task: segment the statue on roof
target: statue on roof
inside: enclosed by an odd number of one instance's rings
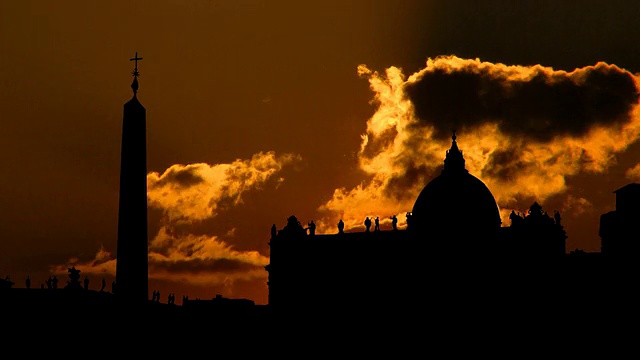
[[[6,276],[5,280],[0,278],[0,290],[5,289],[10,289],[14,284],[14,283],[10,278],[10,276]]]
[[[309,235],[314,236],[315,234],[316,225],[312,219],[308,224]]]
[[[554,218],[555,222],[557,225],[561,225],[561,218],[560,213],[556,210],[554,210]]]
[[[70,288],[77,289],[81,288],[81,285],[79,280],[81,271],[75,268],[75,266],[70,267],[72,268],[68,268],[68,271],[70,280],[67,281],[67,286],[66,284],[65,288]]]
[[[510,214],[509,218],[511,221],[511,225],[518,224],[523,220],[523,218],[513,210],[512,210]]]

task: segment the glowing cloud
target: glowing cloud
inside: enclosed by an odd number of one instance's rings
[[[178,236],[172,233],[168,227],[162,227],[150,245],[149,269],[150,277],[168,280],[189,282],[196,285],[229,284],[239,280],[266,279],[265,265],[269,264],[269,259],[256,251],[237,251],[216,236],[198,235],[189,234]]]
[[[235,206],[242,202],[242,194],[250,189],[259,188],[272,176],[288,164],[300,158],[290,154],[276,156],[274,152],[257,153],[249,160],[237,160],[229,164],[222,164],[210,165],[203,163],[184,165],[177,164],[170,167],[162,174],[155,172],[149,173],[147,177],[149,206],[163,209],[170,222],[191,222],[215,217],[217,213],[227,207]]]
[[[636,182],[640,181],[640,164],[636,164],[635,166],[627,170],[625,174],[626,178],[627,178],[635,182]]]
[[[175,164],[161,174],[154,172],[149,173],[147,177],[149,206],[157,208],[164,212],[160,229],[149,245],[149,278],[192,283],[191,284],[205,286],[220,285],[229,286],[237,281],[257,279],[266,279],[267,274],[264,268],[270,260],[256,251],[238,251],[221,238],[232,239],[235,235],[234,229],[227,230],[221,236],[213,234],[195,234],[190,227],[197,221],[201,222],[215,217],[222,212],[242,203],[242,194],[248,191],[261,188],[285,166],[299,160],[300,156],[289,154],[278,156],[273,152],[261,152],[246,160],[237,160],[229,164],[208,165],[204,163],[185,165]],[[100,249],[94,260],[82,263],[73,258],[65,265],[55,266],[51,269],[57,274],[67,273],[67,268],[73,266],[88,274],[108,274],[115,275],[116,261],[106,250]],[[277,188],[284,178],[280,176],[274,179],[273,186]]]
[[[318,208],[324,215],[319,232],[334,232],[337,220],[342,217],[347,229],[360,228],[365,216],[386,215],[390,212],[401,214],[411,210],[419,191],[440,171],[453,128],[458,131],[458,144],[464,154],[468,171],[486,183],[503,210],[503,224],[509,224],[507,214],[519,199],[535,199],[540,202],[553,195],[565,192],[567,177],[583,172],[602,172],[615,162],[615,156],[637,140],[640,133],[640,110],[638,106],[638,77],[622,68],[602,62],[568,72],[541,66],[511,66],[449,56],[428,59],[425,68],[406,78],[398,68],[390,67],[382,75],[362,65],[358,67],[358,74],[368,79],[378,111],[367,121],[367,132],[363,134],[358,158],[360,168],[369,176],[362,184],[352,189],[336,189],[332,199]],[[399,216],[401,226],[405,217]],[[630,170],[632,177],[638,170]]]
[[[70,259],[66,265],[56,265],[50,266],[50,271],[55,274],[68,274],[68,269],[73,266],[81,270],[82,274],[106,274],[115,275],[116,263],[115,259],[111,256],[111,252],[106,251],[102,246],[96,254],[94,259],[88,262],[82,262],[75,258]]]

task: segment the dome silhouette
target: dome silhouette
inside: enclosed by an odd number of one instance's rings
[[[486,249],[486,242],[496,238],[501,221],[498,205],[489,189],[481,180],[470,174],[465,168],[465,162],[462,152],[457,148],[455,131],[452,137],[452,146],[447,152],[442,172],[425,186],[415,201],[412,212],[412,221],[411,230],[415,232],[419,238],[433,243],[431,245],[458,251],[481,248]]]

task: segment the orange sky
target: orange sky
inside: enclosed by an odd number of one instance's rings
[[[630,1],[540,1],[521,4],[510,1],[317,1],[199,0],[111,1],[93,5],[79,1],[20,1],[0,3],[0,185],[0,228],[0,274],[10,276],[19,287],[27,274],[38,284],[54,273],[66,281],[66,268],[74,263],[91,281],[90,287],[97,288],[102,277],[113,279],[116,238],[122,105],[131,97],[131,59],[136,51],[142,56],[139,99],[146,108],[149,181],[150,289],[182,296],[210,298],[218,294],[266,303],[269,229],[274,222],[281,229],[290,214],[305,222],[314,219],[322,231],[332,232],[340,216],[355,230],[366,216],[387,217],[409,211],[421,187],[439,171],[453,126],[458,128],[458,142],[465,155],[468,170],[487,184],[503,210],[525,211],[535,199],[548,211],[561,210],[568,236],[566,248],[599,251],[598,218],[615,206],[612,191],[640,178],[637,136],[640,119],[633,98],[640,64],[640,44],[634,36],[640,5]]]

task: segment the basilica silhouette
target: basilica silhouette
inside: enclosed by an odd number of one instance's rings
[[[636,220],[640,211],[640,184],[629,184],[615,191],[616,209],[601,216],[600,231],[602,252],[587,252],[577,249],[567,253],[565,232],[559,211],[550,216],[538,202],[533,202],[525,215],[512,211],[509,225],[502,224],[497,203],[486,185],[466,170],[463,153],[459,148],[454,130],[450,149],[446,153],[441,173],[424,186],[407,217],[406,230],[398,230],[394,221],[391,231],[369,231],[370,222],[365,221],[366,231],[345,233],[339,223],[336,234],[309,234],[295,216],[289,217],[283,229],[271,233],[268,271],[269,303],[275,313],[286,318],[304,322],[347,317],[362,320],[374,316],[379,319],[421,319],[440,324],[486,316],[496,319],[523,318],[557,321],[587,311],[593,319],[627,312],[639,298],[632,285],[640,280],[637,257],[639,244]]]
[[[533,286],[532,272],[535,268],[535,280],[550,286],[564,276],[557,271],[566,257],[565,241],[567,237],[557,213],[556,218],[548,215],[536,201],[532,204],[527,214],[512,214],[510,226],[502,226],[497,203],[485,184],[466,170],[463,153],[458,147],[454,132],[451,148],[447,151],[441,173],[427,184],[416,199],[405,230],[372,231],[315,235],[308,234],[295,216],[291,216],[283,229],[272,235],[270,242],[270,264],[265,267],[269,274],[269,303],[273,308],[284,312],[297,308],[328,309],[332,314],[338,309],[377,311],[387,308],[415,310],[429,303],[437,302],[440,308],[450,306],[463,296],[466,301],[485,302],[507,291],[512,292]]]

